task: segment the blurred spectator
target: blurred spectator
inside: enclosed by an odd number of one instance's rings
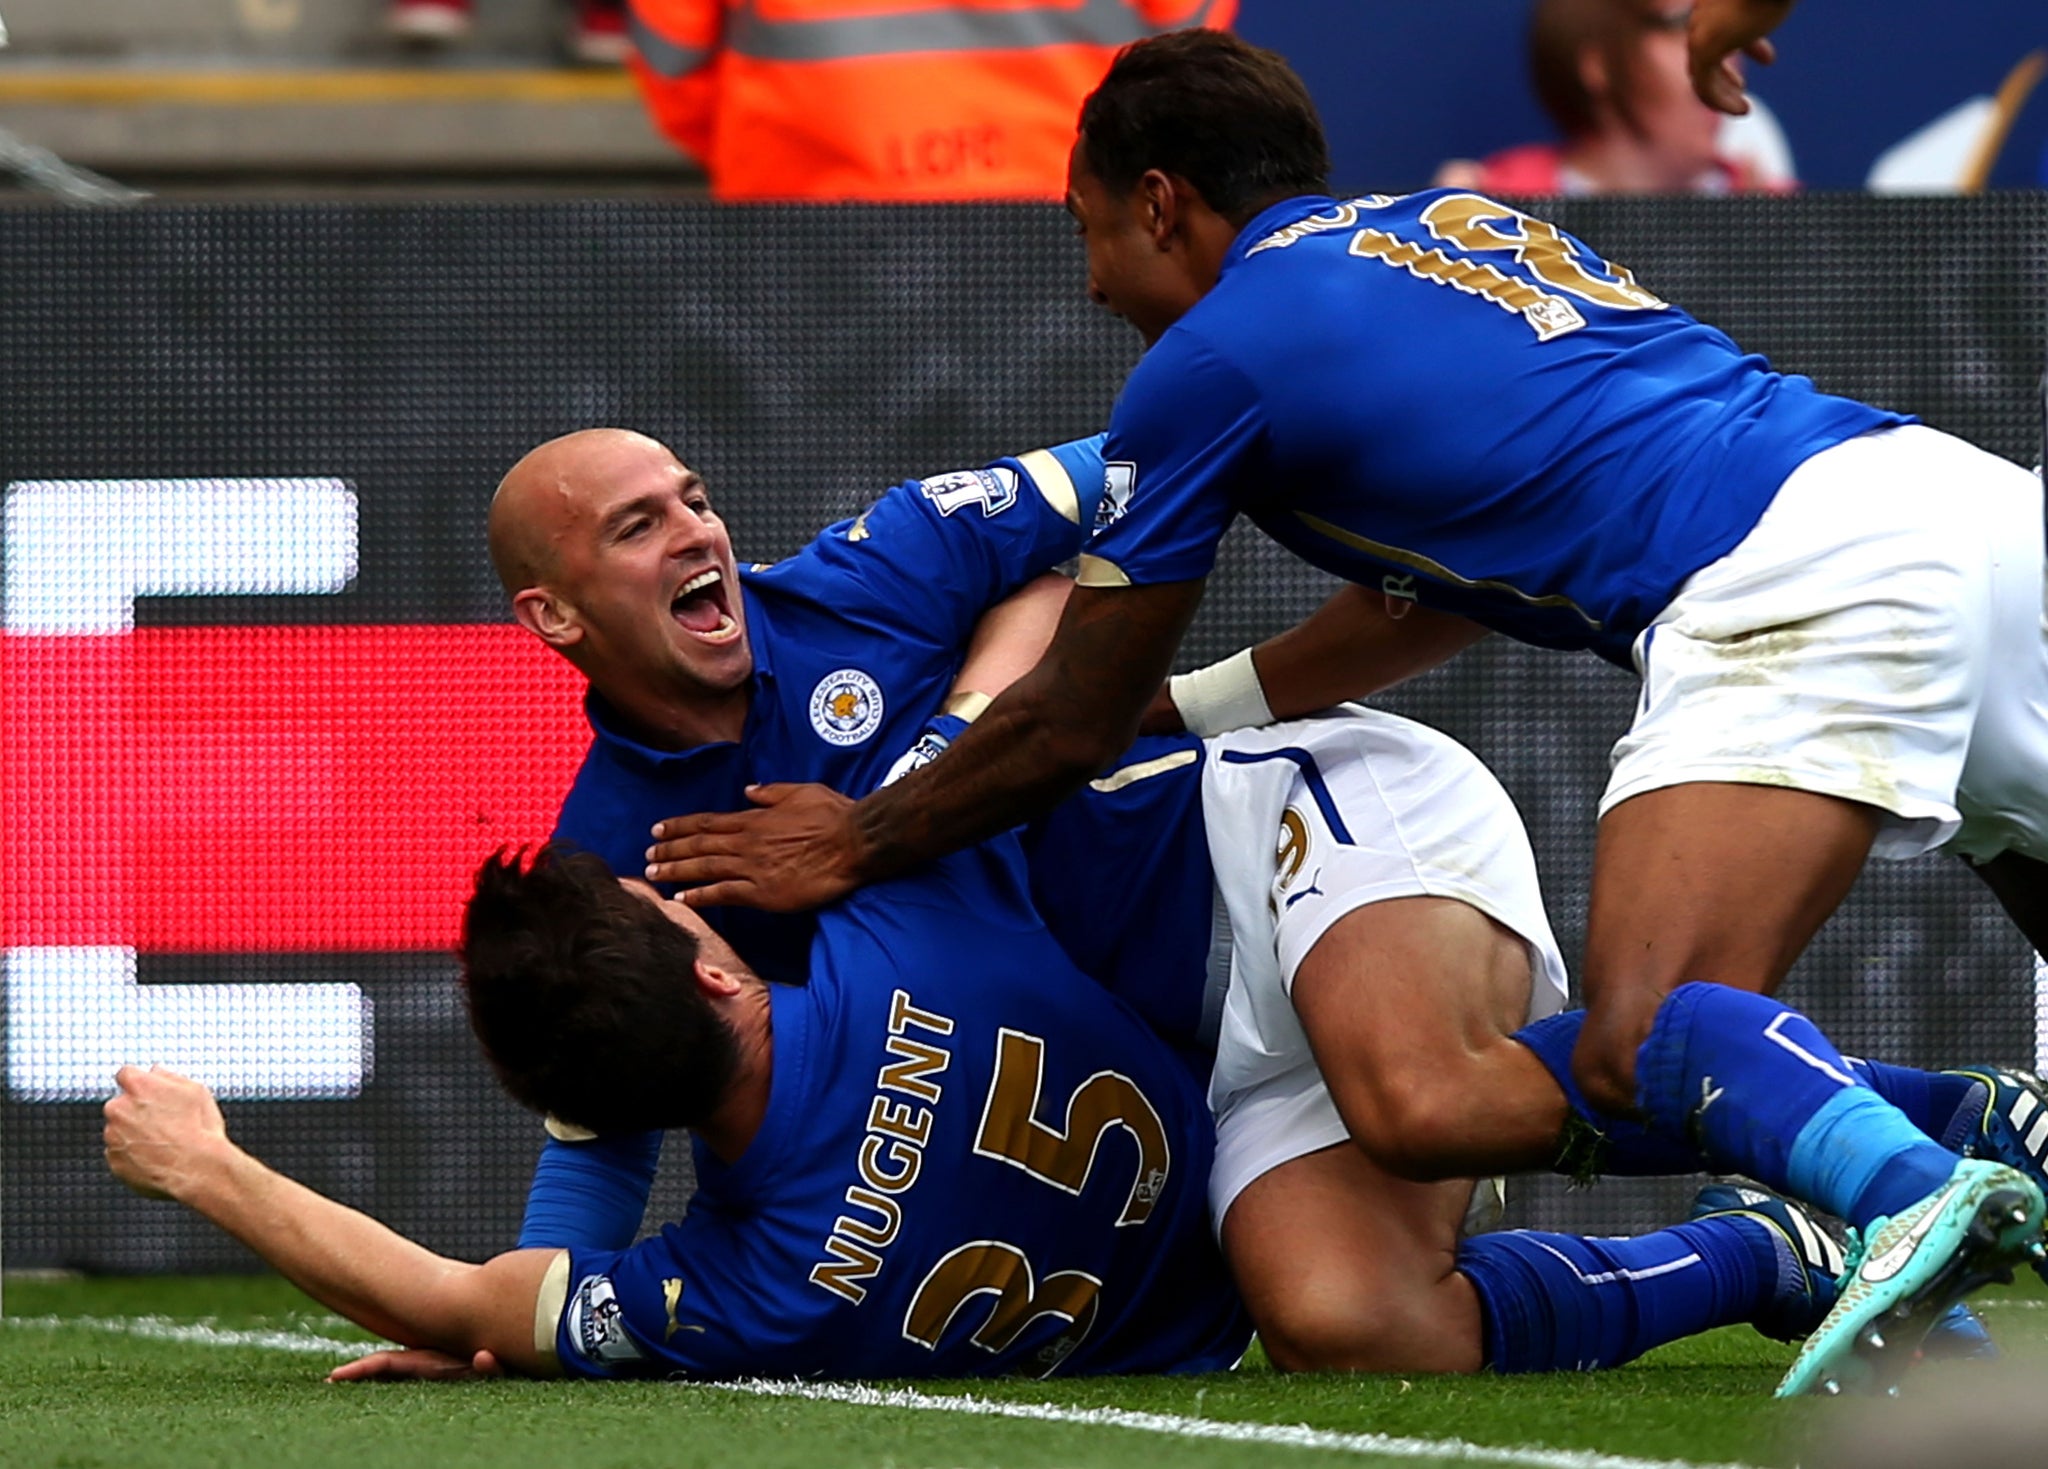
[[[569,60],[581,65],[612,66],[625,64],[631,50],[626,27],[624,0],[572,0],[564,44]],[[386,29],[404,41],[439,46],[466,37],[472,25],[473,0],[389,0]]]
[[[1162,31],[1195,25],[1228,26],[1237,0],[806,0],[631,0],[634,64],[655,120],[671,140],[703,165],[720,199],[892,200],[1051,199],[1062,197],[1079,106],[1122,44]]]
[[[1493,193],[1540,195],[1646,192],[1720,193],[1787,190],[1790,177],[1761,178],[1749,163],[1725,156],[1721,146],[1723,117],[1700,101],[1692,90],[1687,55],[1688,0],[1535,0],[1528,37],[1531,78],[1539,100],[1563,137],[1563,142],[1522,145],[1479,160],[1453,160],[1440,167],[1435,183]]]

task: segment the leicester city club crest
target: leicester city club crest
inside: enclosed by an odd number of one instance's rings
[[[814,688],[809,704],[809,719],[817,734],[828,743],[841,747],[856,745],[870,738],[880,726],[884,711],[882,691],[874,679],[860,669],[844,668],[826,674]]]

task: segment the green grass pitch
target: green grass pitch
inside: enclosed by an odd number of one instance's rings
[[[1646,1469],[1649,1464],[1792,1466],[1845,1404],[1769,1400],[1791,1350],[1736,1329],[1675,1345],[1621,1371],[1540,1377],[1452,1379],[1278,1375],[1257,1364],[1211,1377],[917,1383],[908,1401],[816,1400],[669,1383],[324,1384],[323,1373],[360,1334],[273,1277],[9,1281],[0,1331],[0,1464],[10,1469],[217,1469],[624,1469],[638,1465],[743,1469],[822,1465],[888,1469],[1067,1469],[1152,1462],[1181,1466],[1359,1464],[1509,1464],[1531,1469]],[[2039,1352],[2048,1342],[2048,1296],[2031,1282],[1981,1297],[1994,1331],[2010,1353]],[[1021,1417],[1034,1405],[1051,1405],[1053,1417]]]

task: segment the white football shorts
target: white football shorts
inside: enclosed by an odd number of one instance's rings
[[[2048,861],[2048,623],[2044,623],[2043,490],[2038,476],[1951,436],[1914,424],[1865,435],[1816,454],[1793,472],[1751,533],[1728,554],[1696,573],[1634,647],[1643,689],[1633,726],[1616,747],[1601,813],[1644,791],[1701,780],[1789,787],[1863,802],[1884,812],[1873,855],[1902,860],[1943,845],[1981,862],[2009,848]]]
[[[1297,967],[1327,930],[1348,913],[1377,901],[1435,895],[1469,903],[1527,941],[1532,969],[1531,1021],[1564,1006],[1567,972],[1544,910],[1527,834],[1506,792],[1474,755],[1446,735],[1390,714],[1351,705],[1312,718],[1227,734],[1208,741],[1202,795],[1211,857],[1231,933],[1230,969],[1209,1093],[1219,1136],[1209,1195],[1217,1227],[1237,1195],[1259,1176],[1295,1158],[1343,1142],[1348,1136],[1292,1007],[1290,990]]]

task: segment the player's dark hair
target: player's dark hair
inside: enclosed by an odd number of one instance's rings
[[[1581,59],[1588,50],[1599,53],[1608,79],[1608,103],[1627,126],[1636,127],[1635,96],[1641,49],[1647,33],[1658,25],[1661,13],[1651,0],[1536,0],[1530,14],[1527,45],[1531,84],[1546,114],[1567,140],[1600,131],[1599,101],[1587,87]]]
[[[1330,162],[1324,131],[1306,87],[1282,57],[1224,32],[1197,28],[1175,31],[1137,42],[1120,51],[1102,82],[1084,102],[1080,117],[1080,150],[1089,170],[1114,194],[1126,194],[1149,169],[1186,179],[1213,210],[1240,226],[1270,204],[1295,195],[1326,193]]]
[[[506,848],[483,862],[465,911],[460,951],[463,991],[472,1027],[499,1081],[514,1099],[533,1109],[602,1133],[699,1125],[713,1113],[731,1084],[739,1056],[735,1035],[692,982],[700,944],[645,897],[622,887],[599,858],[550,843],[530,855]]]

